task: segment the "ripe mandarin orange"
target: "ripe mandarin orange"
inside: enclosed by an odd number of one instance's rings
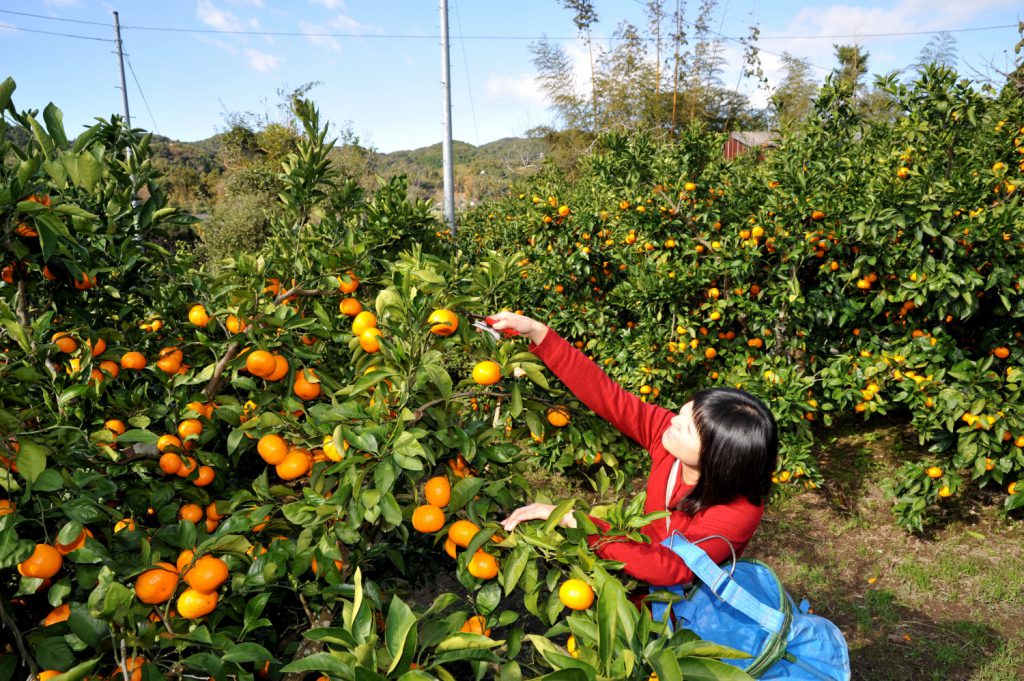
[[[280,380],[286,376],[289,370],[289,364],[286,358],[280,355],[274,355],[275,369],[265,377],[267,381],[275,382]]]
[[[271,465],[279,465],[284,459],[288,452],[289,447],[286,441],[278,435],[274,434],[268,434],[260,438],[257,445],[258,452],[265,462]]]
[[[182,449],[182,445],[181,441],[177,436],[170,434],[165,434],[160,437],[157,442],[157,447],[160,452],[179,451]]]
[[[200,465],[198,469],[197,476],[193,483],[195,485],[199,487],[205,487],[212,483],[216,476],[215,471],[212,467],[205,465]]]
[[[176,373],[181,367],[183,358],[183,354],[181,350],[175,347],[165,347],[160,350],[156,364],[158,368],[165,373],[170,374]]]
[[[153,605],[164,603],[172,596],[178,583],[179,576],[176,567],[168,563],[157,563],[155,567],[140,574],[136,580],[135,585],[136,597],[143,603]]]
[[[472,378],[477,384],[487,386],[493,385],[499,382],[501,378],[501,368],[496,362],[489,360],[479,362],[475,365],[472,371]]]
[[[359,344],[364,351],[371,354],[378,352],[380,349],[380,344],[378,337],[382,335],[380,330],[377,328],[370,328],[363,331],[359,336]]]
[[[99,369],[103,372],[110,375],[111,378],[115,378],[119,375],[120,367],[116,362],[109,360],[104,360],[99,363]]]
[[[344,316],[354,317],[361,313],[363,310],[361,303],[355,298],[344,298],[339,304],[339,310]]]
[[[48,544],[36,544],[34,551],[28,558],[18,564],[18,573],[26,577],[46,579],[55,576],[60,570],[63,564],[63,557],[55,547]]]
[[[349,294],[353,293],[359,288],[359,281],[350,269],[346,274],[336,278],[339,284],[339,289],[342,293]]]
[[[594,598],[594,593],[590,585],[582,580],[573,578],[565,581],[559,588],[559,597],[562,603],[567,607],[574,610],[584,610],[588,608],[593,604]]]
[[[67,544],[61,544],[59,541],[55,543],[55,547],[61,555],[66,555],[80,548],[85,544],[87,537],[93,537],[92,532],[87,528],[83,528],[77,537]]]
[[[176,604],[178,613],[183,617],[187,619],[197,619],[209,614],[215,609],[218,601],[218,595],[216,591],[209,593],[202,593],[190,588],[185,590],[178,598]]]
[[[547,409],[546,415],[548,422],[555,427],[563,427],[567,425],[571,419],[568,410],[564,407],[558,406]]]
[[[477,525],[471,521],[462,519],[455,522],[449,529],[448,538],[452,540],[456,545],[463,548],[467,547],[479,529]]]
[[[178,477],[185,478],[189,478],[198,467],[198,462],[194,457],[186,456],[182,458],[182,464],[176,474]]]
[[[204,306],[198,304],[193,306],[189,309],[188,316],[189,322],[198,327],[206,327],[208,324],[210,319]]]
[[[193,503],[184,504],[180,509],[178,516],[181,519],[194,524],[203,519],[204,515],[204,510],[197,504]]]
[[[51,342],[57,345],[61,352],[66,354],[70,354],[76,351],[78,347],[78,342],[66,332],[57,332],[51,337]]]
[[[246,360],[246,368],[251,374],[261,377],[266,377],[273,373],[277,366],[273,356],[269,352],[262,350],[256,350],[249,353]]]
[[[104,423],[104,427],[116,436],[121,435],[126,431],[126,427],[122,420],[115,419],[109,419]]]
[[[247,327],[247,323],[242,319],[233,314],[229,314],[226,320],[226,326],[229,332],[233,334],[237,334],[245,331]]]
[[[477,634],[490,637],[491,629],[486,628],[486,620],[483,616],[478,615],[468,618],[460,629],[460,632]]]
[[[293,386],[293,391],[296,396],[303,400],[312,400],[318,398],[321,394],[321,386],[319,382],[311,382],[307,379],[307,375],[311,378],[316,378],[315,372],[311,369],[302,369],[297,372]]]
[[[412,517],[413,528],[422,533],[431,533],[439,531],[444,525],[445,518],[442,510],[435,506],[427,504],[417,507],[414,511]]]
[[[69,604],[65,603],[56,607],[49,613],[48,613],[43,622],[43,625],[48,627],[68,620],[70,613],[70,609]]]
[[[163,473],[169,475],[176,474],[181,467],[182,463],[182,459],[178,454],[171,452],[167,452],[162,454],[159,460],[159,466]]]
[[[451,487],[449,481],[444,476],[437,476],[430,479],[425,483],[424,490],[425,497],[428,503],[434,506],[441,508],[445,506],[449,503],[451,494]]]
[[[192,567],[183,574],[184,581],[193,589],[201,593],[209,593],[214,591],[229,578],[229,571],[227,565],[222,559],[209,555],[204,555],[195,561]]]
[[[121,368],[125,369],[140,370],[146,368],[146,360],[142,353],[135,351],[130,351],[121,356]]]
[[[468,572],[473,576],[479,579],[486,580],[492,579],[498,575],[498,567],[497,560],[491,555],[481,550],[477,550],[471,559],[467,566]]]
[[[377,328],[377,320],[376,315],[369,311],[362,311],[355,316],[352,323],[352,333],[357,336],[361,335],[363,331],[369,328]]]
[[[311,463],[309,454],[303,450],[299,449],[293,449],[287,453],[281,463],[277,464],[275,468],[278,476],[285,480],[294,480],[306,474],[310,469]]]
[[[447,309],[439,309],[432,312],[426,321],[430,326],[430,333],[440,336],[445,337],[449,336],[456,332],[459,324],[459,319],[457,314]]]

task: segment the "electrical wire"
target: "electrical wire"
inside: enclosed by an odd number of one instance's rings
[[[439,35],[334,33],[316,33],[277,31],[260,31],[144,26],[129,26],[121,25],[121,30],[131,30],[165,32],[263,36],[294,37],[326,37],[376,39],[440,39]],[[935,30],[850,34],[767,36],[760,36],[758,40],[775,40],[856,39],[923,35],[1009,29],[1017,29],[1015,24]],[[73,23],[107,26],[107,24],[91,21],[69,19],[0,9],[0,13]],[[539,40],[541,36],[493,35],[483,35],[471,36],[463,35],[462,40]],[[576,40],[577,36],[545,37],[549,40],[572,41]],[[614,37],[593,37],[594,40],[613,41]],[[735,36],[722,36],[730,40],[742,40]],[[649,41],[654,38],[644,38]]]
[[[14,31],[22,31],[26,32],[64,37],[112,43],[116,41],[112,39],[107,39],[96,37],[70,34],[55,32],[11,26],[4,26],[3,28]]]
[[[131,62],[127,53],[124,53],[125,60],[128,64],[129,70],[138,89],[145,106],[150,116],[156,133],[161,135],[159,128],[148,103],[138,79],[135,73]]]
[[[467,90],[469,99],[471,114],[475,135],[476,143],[479,147],[480,139],[475,111],[470,74],[468,67],[468,60],[466,56],[464,41],[459,40],[463,57],[464,65],[467,81]],[[460,36],[462,32],[461,19],[457,1],[453,0]]]

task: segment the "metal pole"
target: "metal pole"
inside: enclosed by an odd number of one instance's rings
[[[441,44],[441,73],[443,97],[443,115],[442,122],[444,135],[442,146],[443,164],[444,216],[454,237],[456,228],[454,210],[454,185],[451,116],[450,72],[448,30],[448,13],[447,0],[440,0]]]
[[[124,67],[123,47],[121,38],[118,11],[113,11],[116,47],[118,56],[123,107],[126,124],[129,130],[131,129],[131,123],[128,100]]]

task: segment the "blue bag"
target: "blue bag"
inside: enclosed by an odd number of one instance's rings
[[[652,588],[652,592],[666,590],[683,597],[671,604],[654,601],[652,613],[656,620],[664,622],[670,606],[679,626],[692,631],[702,639],[750,653],[750,658],[721,660],[742,669],[755,679],[795,679],[811,681],[848,681],[851,676],[847,644],[840,630],[827,619],[809,613],[806,600],[798,609],[773,571],[760,561],[747,559],[734,560],[731,572],[721,568],[698,546],[676,533],[662,542],[682,559],[698,579],[688,593],[681,586]]]

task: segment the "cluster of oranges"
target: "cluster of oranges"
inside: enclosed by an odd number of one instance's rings
[[[228,565],[221,559],[211,555],[206,555],[196,558],[192,549],[180,552],[175,564],[161,561],[138,576],[135,583],[135,594],[140,602],[150,605],[158,605],[168,602],[183,580],[188,586],[179,596],[176,603],[178,614],[187,619],[197,619],[211,613],[218,603],[218,589],[229,577]]]
[[[361,311],[354,316],[351,329],[353,334],[357,337],[361,348],[366,352],[370,354],[377,353],[380,349],[379,337],[383,334],[378,327],[378,321],[376,315],[369,311]]]
[[[200,465],[195,457],[189,455],[181,456],[186,452],[194,450],[198,445],[198,439],[203,431],[203,424],[199,419],[189,418],[180,422],[177,428],[177,435],[171,434],[162,435],[157,441],[157,448],[161,453],[158,465],[165,475],[176,475],[182,478],[191,479],[196,486],[204,487],[212,483],[216,474],[213,468],[205,464]]]
[[[261,458],[268,464],[274,466],[277,474],[281,479],[288,481],[298,479],[311,471],[316,458],[309,450],[292,446],[279,435],[275,434],[268,434],[261,437],[257,444],[257,451]],[[332,440],[329,455],[327,447],[318,451],[323,452],[324,457],[333,460],[333,456],[340,456]]]
[[[437,476],[428,480],[424,486],[424,496],[427,502],[414,510],[412,517],[412,524],[415,530],[425,534],[436,533],[443,528],[446,520],[443,509],[449,503],[451,496],[451,485],[444,476]],[[450,526],[444,546],[445,551],[452,559],[457,558],[458,548],[467,548],[480,528],[469,520],[461,519],[456,521]],[[467,563],[467,571],[474,577],[484,580],[492,579],[498,575],[498,564],[496,558],[479,548]],[[491,541],[500,542],[501,538],[495,534]]]

